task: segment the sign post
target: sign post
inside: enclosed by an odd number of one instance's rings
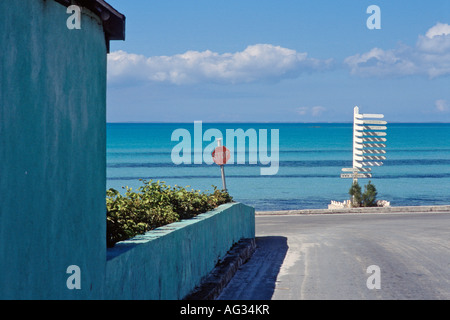
[[[353,164],[352,168],[343,168],[342,171],[352,173],[342,173],[340,178],[353,178],[354,184],[358,178],[371,178],[372,176],[370,167],[383,165],[382,160],[386,160],[385,153],[386,132],[383,131],[387,129],[386,125],[387,121],[373,119],[384,119],[384,114],[359,114],[359,109],[356,105],[354,109],[353,132]]]
[[[218,139],[217,140],[218,144],[218,148],[217,146],[212,153],[212,156],[213,160],[216,164],[220,166],[221,170],[222,182],[224,191],[227,191],[226,184],[224,168],[225,163],[230,159],[230,151],[224,146],[222,146],[222,139],[220,138]]]

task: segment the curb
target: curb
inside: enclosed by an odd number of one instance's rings
[[[221,292],[233,277],[240,266],[248,261],[256,249],[256,243],[254,238],[252,239],[242,239],[231,248],[223,259],[219,261],[211,273],[202,281],[201,285],[196,287],[191,293],[186,296],[183,300],[214,300],[219,296]]]
[[[327,214],[350,213],[402,213],[425,212],[450,212],[450,205],[444,205],[442,206],[413,206],[391,207],[382,207],[354,208],[332,209],[316,209],[294,210],[267,211],[256,211],[254,215],[289,215],[312,214]]]

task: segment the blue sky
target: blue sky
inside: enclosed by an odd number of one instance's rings
[[[108,122],[192,122],[198,120],[206,122],[351,122],[354,105],[359,105],[361,113],[384,113],[389,122],[450,122],[450,1],[382,1],[346,0],[342,1],[320,0],[311,1],[289,0],[213,0],[108,0],[110,4],[126,16],[126,41],[113,41],[108,59]],[[371,15],[365,12],[370,5],[377,5],[381,11],[381,29],[368,30],[366,22]]]

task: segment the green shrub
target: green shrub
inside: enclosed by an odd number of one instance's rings
[[[231,202],[232,198],[227,192],[220,190],[213,186],[214,190],[213,193],[201,192],[197,190],[188,190],[180,186],[170,187],[163,182],[157,181],[157,182],[141,180],[144,185],[138,188],[138,192],[134,192],[131,188],[125,187],[126,191],[124,195],[114,189],[109,189],[106,194],[107,220],[107,247],[113,247],[116,242],[128,239],[161,226],[184,219],[190,218],[213,209],[222,204]]]
[[[370,180],[366,186],[365,184],[365,190],[363,194],[362,195],[362,205],[365,207],[373,207],[377,205],[376,203],[377,191],[374,185],[373,185]]]
[[[377,195],[377,191],[374,185],[369,181],[367,185],[364,186],[364,193],[361,193],[361,188],[358,183],[359,182],[354,182],[351,187],[349,191],[351,198],[352,207],[372,207],[377,206],[376,199]]]
[[[351,197],[351,201],[352,207],[360,207],[362,201],[361,188],[357,181],[353,182],[352,186],[349,191],[349,193]]]

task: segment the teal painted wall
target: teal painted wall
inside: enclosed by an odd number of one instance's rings
[[[51,0],[0,0],[0,186],[0,299],[78,299],[97,298],[103,295],[106,253],[105,233],[106,145],[106,47],[103,29],[99,18],[84,10],[82,15],[81,30],[69,30],[66,26],[67,15],[65,7]],[[81,290],[69,290],[65,284],[69,275],[65,272],[69,265],[79,265],[81,273]]]
[[[244,238],[250,239],[255,237],[255,212],[254,208],[238,203],[223,205],[213,211],[200,215],[193,219],[181,221],[149,232],[133,239],[117,243],[115,247],[108,250],[108,258],[106,270],[106,299],[127,299],[178,300],[183,298],[200,283],[202,279],[212,271],[219,259],[224,257],[233,244]]]

